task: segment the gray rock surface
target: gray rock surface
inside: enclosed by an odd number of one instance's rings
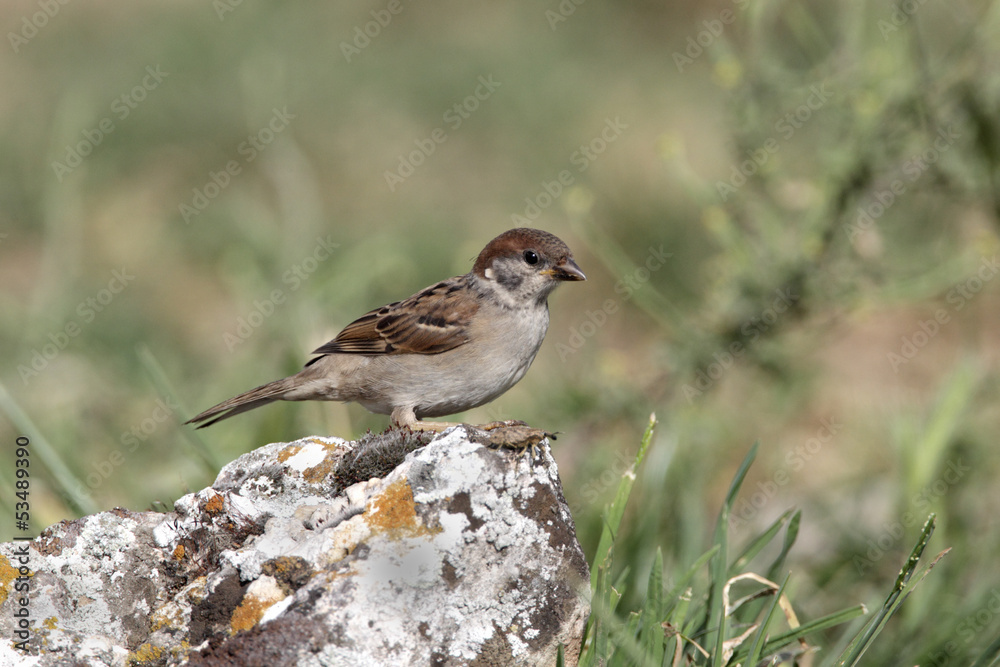
[[[353,442],[317,437],[263,446],[224,467],[213,486],[179,499],[169,514],[118,509],[54,525],[31,543],[0,544],[0,665],[539,665],[554,665],[558,644],[566,646],[567,664],[574,664],[590,603],[585,599],[589,575],[548,445],[522,452],[484,448],[476,431],[458,428],[432,438],[394,431]],[[31,621],[27,655],[16,649],[19,556],[26,548],[30,587],[27,607]]]

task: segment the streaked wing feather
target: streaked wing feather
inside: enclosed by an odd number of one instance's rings
[[[461,276],[436,284],[402,301],[371,311],[350,324],[334,339],[315,350],[313,354],[349,353],[367,355],[400,354],[435,354],[455,348],[467,342],[469,325],[478,308],[478,301],[463,296],[466,277]]]

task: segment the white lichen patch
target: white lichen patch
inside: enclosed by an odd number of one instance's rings
[[[88,518],[80,534],[78,544],[83,546],[83,554],[100,565],[101,571],[112,574],[119,570],[125,561],[125,550],[136,542],[136,536],[134,531],[137,524],[134,520],[118,517],[110,513],[101,513]]]
[[[515,658],[523,655],[527,653],[529,648],[527,643],[522,640],[516,633],[511,632],[506,634],[507,640],[511,647],[512,654]]]
[[[261,618],[259,624],[264,624],[276,619],[291,605],[294,600],[293,596],[289,595],[282,600],[277,602],[267,609],[267,610]]]
[[[167,519],[154,528],[153,532],[154,540],[157,546],[161,547],[165,547],[173,545],[179,536],[176,522]]]
[[[299,452],[284,462],[290,468],[300,473],[309,468],[312,468],[320,464],[327,457],[328,449],[321,444],[310,442],[303,446]]]

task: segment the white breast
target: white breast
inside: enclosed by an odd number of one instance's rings
[[[377,401],[360,401],[369,410],[385,414],[402,405],[412,405],[417,418],[434,418],[465,411],[493,400],[508,390],[524,376],[538,352],[547,330],[549,319],[547,306],[543,304],[533,309],[505,310],[496,317],[484,318],[492,324],[485,331],[478,326],[471,342],[438,355],[391,355],[372,359],[373,365],[381,366],[379,376],[394,379],[384,387]]]

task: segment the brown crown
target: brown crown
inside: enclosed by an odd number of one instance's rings
[[[473,270],[477,275],[483,276],[485,271],[497,257],[521,255],[525,250],[531,249],[544,256],[557,265],[562,259],[572,259],[572,253],[568,246],[560,239],[551,233],[541,230],[529,228],[516,228],[505,232],[492,240],[480,253],[474,265]]]

